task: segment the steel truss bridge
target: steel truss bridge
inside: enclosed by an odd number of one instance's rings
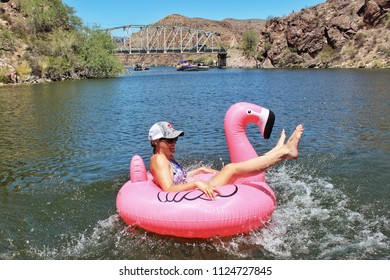
[[[154,54],[177,53],[213,53],[218,54],[218,57],[223,56],[225,61],[227,50],[223,45],[219,38],[219,34],[209,31],[181,26],[146,25],[128,25],[105,29],[110,32],[117,46],[116,52],[124,54]]]

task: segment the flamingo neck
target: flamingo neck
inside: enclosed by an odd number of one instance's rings
[[[237,123],[233,125],[231,123],[228,128],[225,128],[226,139],[229,152],[231,160],[231,162],[240,162],[248,160],[259,156],[251,144],[246,134],[246,130],[247,124],[245,123]]]

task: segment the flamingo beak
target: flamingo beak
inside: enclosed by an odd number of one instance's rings
[[[275,120],[275,114],[270,110],[269,109],[269,114],[264,127],[263,135],[264,139],[269,139],[271,135]]]
[[[260,119],[257,123],[260,129],[261,134],[263,135],[264,139],[269,139],[271,135],[275,120],[275,114],[270,110],[263,108],[262,108],[260,112],[250,109],[247,110],[247,114],[250,115],[254,115]]]

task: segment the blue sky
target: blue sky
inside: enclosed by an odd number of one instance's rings
[[[294,11],[298,11],[302,9],[326,2],[325,0],[210,0],[206,1],[196,0],[193,1],[181,0],[84,0],[62,0],[63,3],[74,8],[77,14],[87,26],[98,25],[103,28],[107,28],[132,24],[146,25],[154,23],[168,15],[176,13],[188,17],[197,17],[209,19],[220,20],[227,18],[244,19],[266,19],[271,16],[274,17],[285,16]]]

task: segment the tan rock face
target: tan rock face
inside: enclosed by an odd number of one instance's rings
[[[267,23],[266,32],[262,32],[262,38],[260,42],[270,41],[271,45],[262,60],[268,64],[263,67],[269,67],[269,60],[276,67],[322,67],[370,67],[374,65],[390,66],[389,54],[389,47],[385,47],[390,35],[389,27],[389,0],[368,0],[364,2],[356,0],[329,0],[324,3],[292,14],[282,19],[276,18]],[[367,63],[368,57],[375,59],[376,63]],[[375,47],[379,44],[382,50],[377,52]],[[371,32],[374,27],[376,32]],[[380,54],[382,52],[388,55]]]
[[[390,1],[386,0],[365,0],[365,2],[364,6],[362,6],[360,13],[363,17],[365,22],[368,24],[372,25],[376,25],[380,19],[384,14],[384,11],[388,10],[390,7]]]

